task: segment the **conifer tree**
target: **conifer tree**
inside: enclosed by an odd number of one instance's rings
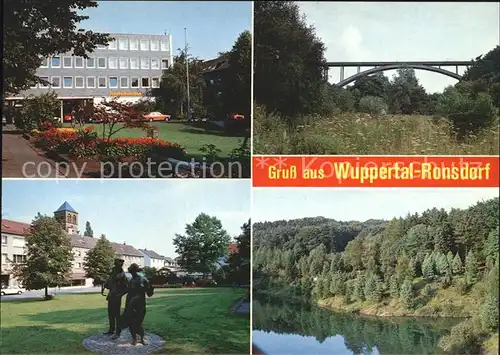
[[[462,261],[458,252],[457,252],[453,260],[452,267],[453,274],[457,275],[462,273],[463,271],[463,266]]]
[[[477,261],[472,251],[470,251],[467,255],[465,261],[465,274],[466,282],[470,285],[474,284],[477,281],[478,275]]]
[[[406,307],[410,309],[413,308],[414,304],[414,292],[412,283],[410,279],[406,279],[403,283],[401,287],[400,296],[401,301],[403,302]]]
[[[422,273],[425,278],[429,280],[433,280],[435,276],[434,269],[434,261],[433,254],[428,254],[424,260],[422,264]]]
[[[396,275],[392,275],[389,282],[389,292],[392,298],[398,298],[400,293],[400,283]]]
[[[374,301],[376,302],[380,300],[382,295],[380,281],[377,275],[373,273],[371,273],[366,279],[366,281],[364,289],[364,295],[367,300]]]

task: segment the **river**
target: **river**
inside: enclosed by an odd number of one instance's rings
[[[331,354],[340,355],[357,354],[369,355],[408,354],[440,354],[444,353],[437,346],[440,337],[447,334],[453,325],[457,324],[459,320],[450,319],[408,318],[386,318],[368,317],[332,312],[321,308],[261,302],[254,300],[253,307],[253,339],[253,343],[267,355],[296,354]]]

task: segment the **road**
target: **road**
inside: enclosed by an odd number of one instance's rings
[[[49,294],[54,295],[70,294],[81,293],[101,293],[101,287],[79,287],[77,288],[60,288],[62,289],[54,288],[49,288]],[[27,299],[42,298],[44,295],[44,290],[33,290],[31,291],[27,291],[20,295],[9,295],[1,296],[0,299],[2,301],[6,301],[22,299]]]
[[[62,177],[53,162],[48,160],[28,145],[24,138],[11,127],[2,129],[2,177],[6,178],[51,178]],[[23,166],[27,163],[26,167]]]

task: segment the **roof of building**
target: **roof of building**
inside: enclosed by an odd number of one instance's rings
[[[26,234],[30,227],[30,224],[11,220],[3,219],[2,218],[1,232],[3,233],[7,233],[11,234],[20,235],[22,236]]]
[[[71,243],[72,247],[75,247],[89,249],[93,248],[97,242],[98,238],[89,237],[77,234],[71,234]],[[137,249],[130,245],[111,242],[112,248],[117,254],[144,257]]]
[[[138,250],[132,246],[124,243],[123,244],[117,243],[113,243],[112,241],[112,246],[116,253],[124,255],[135,256],[143,257],[143,254]]]
[[[149,257],[154,259],[165,260],[165,257],[159,254],[152,250],[149,250],[145,248],[146,249],[138,249],[139,251],[143,253]]]
[[[164,259],[170,263],[174,263],[177,262],[173,259],[169,257],[165,257]]]
[[[229,68],[229,54],[225,54],[215,59],[208,60],[204,62],[203,63],[204,68],[203,73],[213,72],[223,70]]]
[[[65,201],[54,213],[58,212],[69,211],[67,212],[77,213],[71,206],[68,202]]]

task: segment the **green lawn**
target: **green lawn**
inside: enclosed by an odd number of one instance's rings
[[[206,288],[204,289],[156,289],[153,297],[147,299],[147,312],[144,325],[146,331],[162,336],[166,343],[162,353],[249,353],[250,343],[250,326],[249,317],[229,313],[231,307],[243,294],[244,290],[225,288]],[[88,353],[81,344],[84,338],[95,333],[106,331],[108,326],[106,302],[104,297],[99,294],[58,295],[54,300],[46,301],[29,299],[25,300],[6,301],[1,303],[1,353],[7,354],[48,353]]]
[[[159,138],[166,141],[177,142],[186,148],[188,156],[193,157],[200,157],[202,153],[198,150],[203,146],[209,144],[213,144],[222,151],[219,153],[221,158],[227,158],[232,150],[240,146],[241,137],[228,136],[225,132],[216,130],[208,130],[183,123],[178,122],[174,123],[154,122],[149,124],[156,126],[159,130]],[[146,137],[146,131],[136,128],[125,128],[112,137]],[[95,130],[101,137],[103,128],[101,124],[94,124]]]

